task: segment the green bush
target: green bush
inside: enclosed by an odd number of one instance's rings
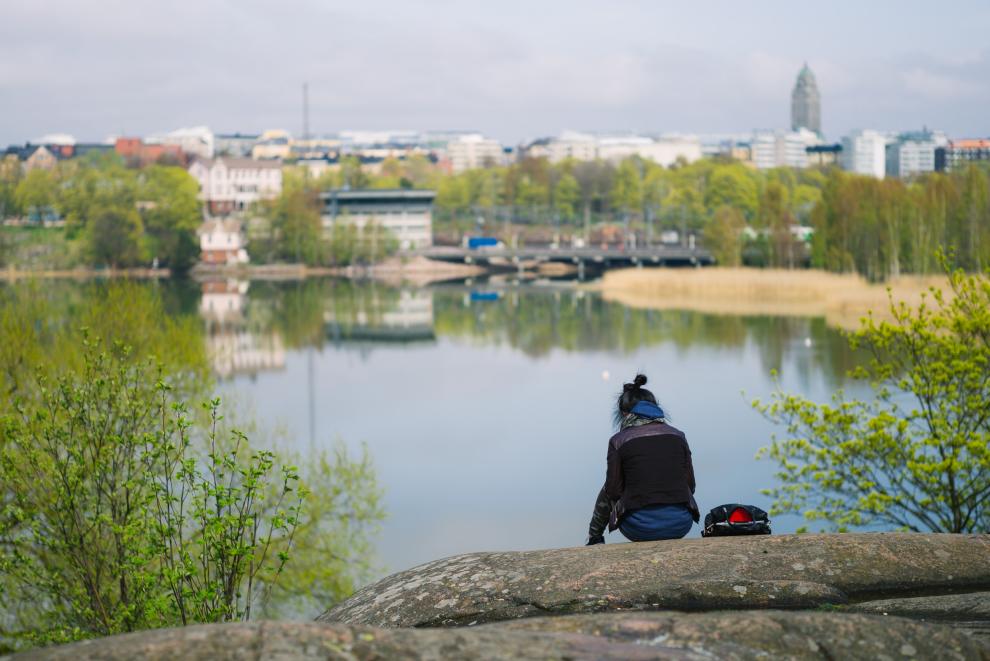
[[[149,381],[147,361],[135,361],[127,348],[88,339],[83,340],[83,366],[52,379],[39,375],[33,397],[20,399],[0,420],[0,608],[6,615],[0,622],[0,645],[17,646],[56,643],[154,627],[248,619],[264,605],[294,556],[294,537],[301,532],[310,540],[321,524],[307,510],[315,502],[296,469],[270,451],[252,449],[244,433],[223,430],[219,399],[208,402],[198,424],[174,393],[167,374]],[[329,508],[342,503],[331,490],[342,484],[353,492],[347,511],[321,513],[330,528],[335,515],[349,518],[356,529],[381,516],[368,457],[356,463],[339,454],[337,462],[317,465],[313,482]],[[331,601],[352,588],[346,568],[330,563],[343,577],[325,593]],[[326,588],[329,576],[310,570],[309,577]],[[302,566],[291,573],[296,581],[308,571]]]
[[[782,486],[765,492],[775,497],[773,513],[803,513],[806,519],[827,521],[839,529],[872,525],[904,529],[960,533],[990,531],[990,288],[990,277],[950,272],[951,295],[937,290],[917,308],[891,302],[893,322],[876,322],[871,316],[850,339],[852,346],[867,349],[873,358],[852,374],[870,385],[874,397],[868,400],[846,399],[841,391],[826,405],[779,391],[770,403],[754,402],[754,407],[787,430],[787,439],[776,439],[760,453],[778,463]]]

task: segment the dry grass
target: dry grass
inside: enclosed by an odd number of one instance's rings
[[[602,281],[592,287],[601,291],[604,298],[637,308],[658,309],[682,309],[721,314],[798,316],[824,316],[830,325],[848,329],[858,328],[860,319],[872,311],[876,318],[889,318],[888,286],[895,300],[915,305],[932,286],[947,290],[947,279],[943,276],[906,276],[882,285],[870,284],[859,276],[806,270],[798,271],[736,268],[662,269],[630,269],[607,272]]]

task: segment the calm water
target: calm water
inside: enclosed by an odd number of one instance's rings
[[[468,551],[546,548],[582,544],[593,502],[603,480],[613,401],[623,382],[643,370],[674,424],[685,431],[693,450],[701,510],[734,500],[770,506],[759,490],[773,484],[773,465],[753,458],[774,430],[748,404],[772,391],[771,369],[779,370],[784,388],[822,399],[841,384],[854,359],[839,333],[820,319],[724,316],[676,311],[637,311],[561,285],[445,285],[419,289],[314,279],[303,283],[215,282],[187,295],[196,302],[223,392],[249,409],[266,428],[280,429],[301,452],[342,439],[354,448],[367,444],[376,466],[388,514],[377,543],[382,572],[399,570],[432,559]],[[801,522],[785,516],[774,521],[775,532],[790,532]]]

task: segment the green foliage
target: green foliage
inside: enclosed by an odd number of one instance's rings
[[[121,205],[104,205],[100,203],[91,208],[85,231],[87,254],[92,264],[101,265],[108,265],[112,268],[133,267],[143,263],[147,257],[143,241],[143,227],[140,215],[135,208]]]
[[[49,209],[54,208],[56,200],[56,181],[51,173],[43,169],[34,169],[29,171],[17,185],[14,197],[16,205],[27,212],[29,216],[37,220],[41,220]]]
[[[746,226],[742,213],[736,207],[722,206],[716,213],[713,219],[706,227],[704,233],[704,240],[719,266],[734,267],[741,264],[743,238],[742,233]]]
[[[276,455],[270,451],[250,451],[245,434],[232,430],[230,439],[222,439],[218,433],[220,399],[205,404],[210,416],[206,457],[196,455],[190,436],[190,422],[183,404],[168,404],[168,385],[159,382],[161,427],[150,452],[149,463],[154,481],[149,488],[154,500],[151,515],[153,558],[160,562],[159,574],[173,601],[168,606],[176,612],[182,624],[250,619],[253,604],[270,594],[287,562],[307,491],[300,487],[297,468],[288,464],[276,468]]]
[[[81,244],[82,250],[69,251],[82,256],[89,265],[119,267],[136,266],[157,258],[160,264],[181,272],[189,269],[200,252],[196,232],[201,220],[197,182],[181,167],[155,165],[143,170],[128,169],[117,156],[105,155],[60,162],[52,172],[34,169],[18,180],[6,163],[0,173],[0,218],[22,212],[35,219],[58,215],[66,221],[65,238]],[[22,262],[34,264],[34,259],[16,254]],[[9,191],[16,180],[16,194],[11,198]],[[54,266],[66,267],[61,260]]]
[[[199,399],[204,396],[209,384],[208,369],[201,322],[193,311],[184,312],[167,306],[158,288],[145,284],[123,280],[80,283],[52,281],[22,283],[15,286],[0,288],[0,415],[7,413],[14,399],[37,398],[38,375],[52,380],[67,372],[79,373],[84,367],[84,349],[78,340],[76,329],[86,327],[93,339],[106,345],[119,342],[131,347],[134,366],[146,365],[152,358],[168,372],[182,397]],[[148,370],[142,378],[154,382],[157,378],[156,371]]]
[[[315,265],[321,264],[325,259],[318,192],[307,180],[292,173],[284,177],[282,194],[273,200],[263,203],[263,213],[269,224],[269,243],[268,260],[278,260]]]
[[[198,183],[185,169],[173,166],[153,165],[140,173],[138,195],[143,208],[142,213],[150,257],[159,259],[160,264],[179,272],[184,272],[192,266],[199,254],[199,245],[196,233],[202,221],[202,214],[197,196],[199,192]]]
[[[824,520],[841,529],[876,524],[914,530],[973,532],[990,530],[990,357],[990,277],[965,275],[959,271],[950,273],[951,295],[933,288],[930,299],[914,309],[891,301],[892,323],[868,319],[850,339],[852,345],[869,350],[872,360],[853,374],[870,385],[874,398],[864,401],[847,398],[839,391],[829,404],[820,404],[778,391],[770,403],[754,402],[754,407],[787,431],[788,438],[774,441],[760,453],[779,463],[781,486],[767,492],[775,497],[774,512],[802,512],[808,520]]]
[[[821,198],[810,215],[816,231],[813,263],[817,266],[839,272],[857,271],[872,280],[881,280],[904,273],[930,273],[939,270],[937,254],[940,249],[953,256],[953,265],[972,271],[983,270],[990,262],[990,179],[984,170],[971,166],[962,171],[949,174],[930,174],[908,182],[897,180],[879,180],[847,174],[836,170],[830,171],[821,190]]]
[[[86,333],[81,341],[83,366],[51,380],[39,374],[36,385],[22,390],[37,397],[19,397],[0,419],[0,605],[6,614],[0,629],[0,643],[19,646],[54,643],[160,626],[250,619],[276,595],[277,603],[299,603],[313,584],[328,604],[347,594],[368,560],[350,553],[367,553],[364,531],[367,523],[381,517],[373,470],[366,455],[356,462],[341,450],[333,460],[322,457],[307,470],[314,489],[305,488],[299,471],[272,451],[251,449],[245,434],[222,427],[218,399],[205,404],[206,422],[199,424],[176,397],[172,378],[159,370],[160,379],[147,379],[153,365],[120,344],[106,345]],[[311,545],[302,564],[295,559],[299,540]],[[316,554],[322,549],[335,548],[339,555],[328,562]],[[333,542],[318,543],[321,533],[341,533]],[[290,585],[278,586],[281,575],[291,577]]]
[[[262,204],[260,208],[267,225],[266,236],[253,242],[249,249],[262,262],[285,261],[313,266],[342,266],[374,263],[395,253],[399,246],[393,235],[377,222],[369,222],[360,227],[348,221],[346,216],[339,218],[327,232],[323,229],[320,200],[318,196],[320,183],[290,170],[284,180],[282,193],[275,199]]]

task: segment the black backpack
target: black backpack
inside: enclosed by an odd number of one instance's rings
[[[702,535],[704,537],[771,534],[770,522],[765,511],[755,506],[731,503],[719,506],[713,509],[706,515]]]

